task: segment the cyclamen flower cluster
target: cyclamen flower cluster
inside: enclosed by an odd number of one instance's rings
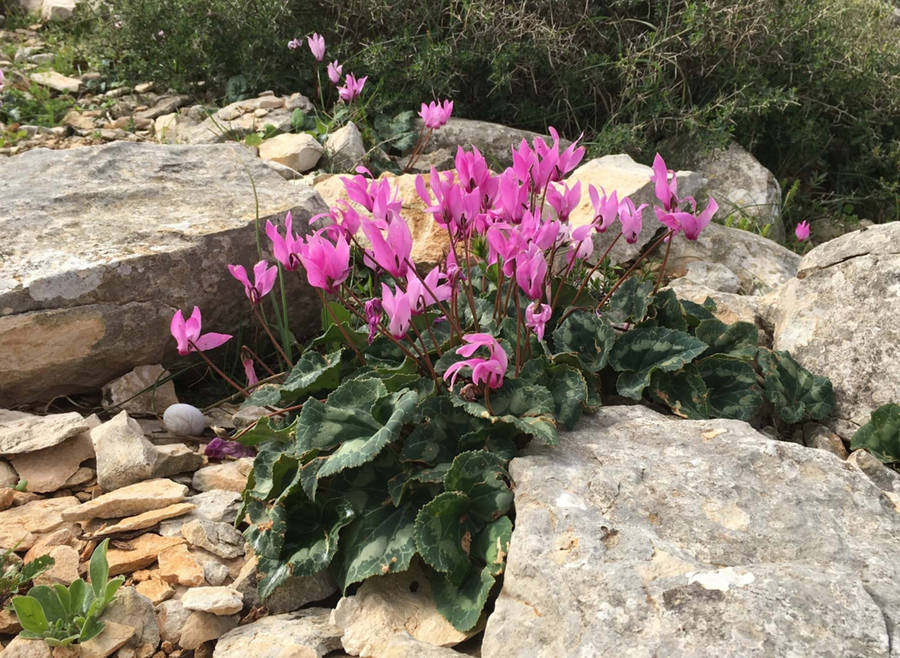
[[[630,199],[588,184],[587,191],[594,212],[590,222],[575,227],[568,220],[582,198],[582,183],[569,184],[563,180],[583,160],[585,149],[577,141],[564,148],[556,131],[550,127],[551,143],[535,138],[530,144],[524,139],[512,152],[512,166],[495,175],[476,147],[469,152],[457,149],[454,171],[438,172],[433,167],[428,177],[417,176],[414,187],[436,223],[447,233],[449,249],[439,263],[426,272],[412,260],[413,235],[403,217],[398,191],[388,179],[375,179],[369,170],[359,167],[355,176],[342,178],[349,201],[340,201],[326,213],[311,218],[312,233],[301,237],[294,233],[292,216],[288,212],[282,228],[267,220],[265,232],[271,243],[274,257],[287,272],[303,267],[308,283],[325,295],[334,295],[368,330],[370,343],[379,335],[396,343],[402,351],[435,374],[414,318],[430,312],[429,321],[448,322],[452,339],[462,345],[455,352],[465,358],[452,365],[444,375],[452,388],[463,370],[469,372],[473,383],[485,392],[500,388],[512,360],[518,370],[525,356],[518,340],[511,360],[496,337],[481,331],[478,326],[463,326],[461,309],[469,304],[474,318],[472,267],[496,268],[497,309],[505,309],[514,300],[518,326],[542,340],[558,309],[551,282],[563,278],[579,288],[575,300],[607,254],[593,260],[594,234],[612,230],[619,221],[618,238],[634,244],[641,233],[645,204],[636,206]],[[654,208],[657,220],[667,228],[666,241],[680,233],[695,241],[718,207],[711,197],[703,211],[697,213],[694,198],[678,196],[676,178],[657,154],[651,179],[661,205]],[[200,336],[198,309],[187,322],[178,311],[171,327],[181,354],[222,344],[228,337],[219,333]],[[277,269],[262,261],[254,266],[252,283],[242,266],[229,266],[232,275],[241,282],[253,310],[273,287]],[[365,300],[346,284],[353,267],[350,248],[360,249],[362,266],[370,272],[354,280],[372,278],[374,295]],[[438,123],[435,113],[452,110],[452,103],[423,105],[423,113]],[[471,247],[476,238],[487,250],[483,258],[476,257]],[[257,383],[252,361],[244,363],[250,385]]]
[[[360,95],[369,76],[358,78],[350,72],[345,77],[343,86],[339,85],[344,67],[335,60],[327,65],[327,71],[328,77],[332,84],[336,86],[339,98],[348,104]],[[323,61],[325,53],[325,38],[316,32],[307,37],[307,45],[317,64]],[[297,50],[302,46],[302,42],[294,37],[286,46],[291,50]]]

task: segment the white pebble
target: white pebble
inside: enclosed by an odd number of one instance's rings
[[[202,434],[207,425],[207,420],[200,409],[188,404],[178,403],[170,406],[166,409],[163,415],[163,424],[170,433],[192,436]]]

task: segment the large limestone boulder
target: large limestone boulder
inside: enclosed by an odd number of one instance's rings
[[[900,640],[900,516],[883,492],[864,475],[830,453],[767,439],[744,422],[729,420],[689,421],[663,416],[642,406],[604,407],[596,416],[586,418],[554,448],[534,447],[511,462],[511,475],[516,484],[516,520],[503,587],[485,631],[482,655],[486,658],[581,656],[889,656]]]
[[[834,387],[836,405],[832,427],[843,439],[850,439],[859,426],[868,422],[871,411],[884,404],[900,401],[900,370],[897,363],[900,346],[900,222],[893,222],[846,234],[813,249],[800,262],[796,278],[790,280],[781,291],[774,308],[774,348],[788,351],[809,371],[830,377]]]
[[[56,395],[95,389],[139,364],[160,362],[175,355],[168,325],[176,308],[189,313],[194,304],[202,308],[204,331],[227,331],[248,314],[242,288],[225,270],[229,262],[249,266],[257,261],[255,207],[249,176],[253,176],[258,194],[260,225],[268,218],[280,222],[287,210],[293,211],[295,229],[302,230],[308,217],[327,209],[312,188],[290,184],[260,162],[250,151],[238,145],[167,146],[118,142],[102,146],[56,151],[38,149],[0,161],[0,176],[6,188],[0,199],[0,231],[4,236],[4,257],[0,262],[0,351],[5,357],[4,377],[0,378],[0,405],[46,399]],[[310,309],[316,297],[294,277],[288,277],[296,335],[301,335],[317,321]]]

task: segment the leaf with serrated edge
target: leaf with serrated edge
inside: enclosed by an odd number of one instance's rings
[[[762,392],[756,382],[757,377],[754,369],[749,363],[721,355],[717,355],[696,361],[697,367],[709,390],[709,405],[711,416],[719,418],[730,418],[749,421],[755,416],[763,402]]]
[[[490,452],[481,450],[461,453],[453,461],[444,478],[444,486],[447,491],[459,491],[466,494],[470,501],[469,513],[480,521],[491,521],[506,513],[512,504],[513,494],[504,478],[506,474],[505,461]]]
[[[669,407],[675,415],[689,419],[704,419],[709,418],[708,390],[704,381],[695,367],[691,364],[684,366],[681,370],[671,373],[657,371],[652,375],[650,385],[648,390],[652,398],[658,400]]]
[[[371,576],[408,570],[410,561],[416,552],[414,529],[416,510],[408,505],[396,508],[391,505],[381,505],[368,511],[362,516],[353,521],[342,533],[341,548],[336,565],[335,572],[337,583],[342,592],[351,584],[361,581]]]
[[[442,574],[433,573],[429,575],[436,608],[459,632],[469,632],[478,622],[494,584],[495,579],[490,566],[482,569],[474,569],[464,577],[461,583],[456,584]]]
[[[851,440],[851,448],[855,450],[863,448],[867,450],[881,461],[890,463],[900,461],[900,404],[888,403],[871,412],[870,421],[858,429]]]
[[[614,369],[620,372],[617,382],[617,389],[620,395],[639,400],[644,390],[649,384],[653,372],[659,370],[670,372],[678,370],[685,364],[689,363],[707,348],[707,344],[684,332],[660,327],[644,327],[630,330],[618,338],[611,352],[609,362]]]
[[[444,492],[422,507],[416,518],[415,525],[416,546],[418,551],[426,563],[438,571],[446,573],[451,582],[459,584],[465,577],[470,567],[469,548],[472,539],[470,526],[466,521],[470,501],[465,494],[458,492]]]
[[[759,348],[758,357],[759,366],[764,375],[764,392],[766,397],[772,404],[775,413],[784,423],[793,424],[809,420],[822,420],[830,413],[834,405],[834,396],[831,382],[825,377],[815,376],[800,365],[786,352]]]
[[[513,528],[512,523],[508,516],[504,516],[485,526],[476,536],[472,545],[472,555],[478,557],[484,561],[493,575],[500,575],[504,570]]]

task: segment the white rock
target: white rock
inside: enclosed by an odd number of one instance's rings
[[[187,590],[182,597],[181,602],[185,609],[209,613],[219,616],[226,616],[240,612],[243,606],[243,595],[237,590],[231,587],[224,586],[194,587]]]
[[[80,91],[82,84],[81,80],[65,76],[55,71],[48,71],[30,74],[31,80],[38,84],[62,93],[71,93],[75,94]]]
[[[201,411],[192,405],[181,403],[170,405],[163,414],[163,422],[167,430],[175,434],[194,436],[201,434],[205,429],[207,425],[207,420]]]
[[[274,137],[262,142],[259,147],[259,154],[261,159],[274,161],[302,173],[310,170],[315,167],[323,153],[325,149],[311,135],[304,133],[294,134],[286,133]]]
[[[350,122],[341,128],[329,134],[326,138],[324,146],[331,170],[341,172],[352,172],[357,165],[361,164],[366,154],[366,150],[360,132],[354,123]]]

